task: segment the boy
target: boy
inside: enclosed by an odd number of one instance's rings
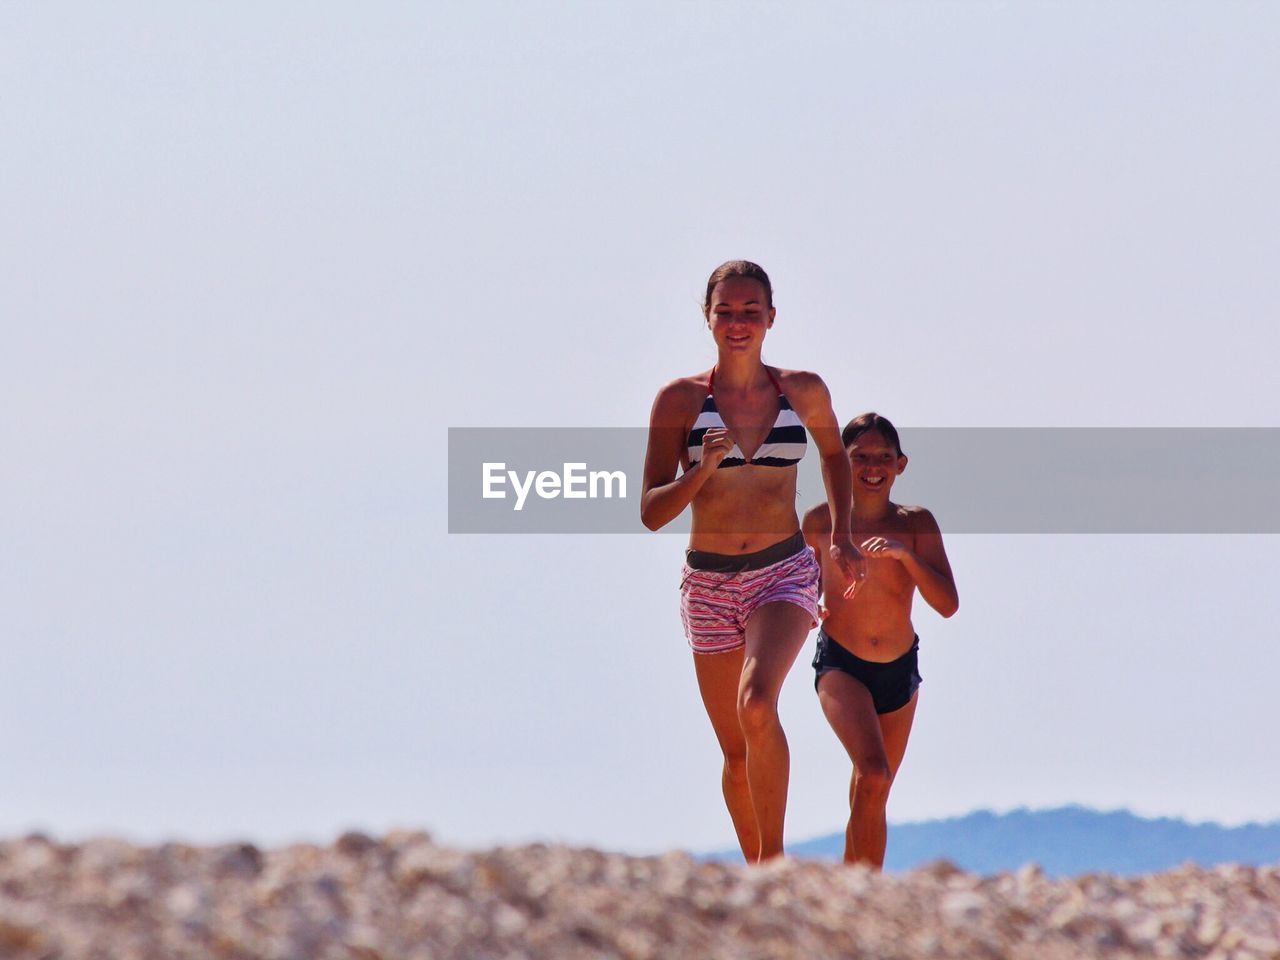
[[[821,562],[826,615],[818,636],[815,683],[824,713],[854,764],[844,860],[882,868],[886,844],[886,804],[891,785],[904,755],[918,699],[918,640],[909,617],[915,590],[944,618],[958,610],[958,595],[937,523],[927,508],[897,505],[889,500],[892,484],[908,465],[895,428],[888,420],[872,411],[850,421],[841,434],[853,468],[852,534],[866,558],[866,577],[852,590],[846,588],[844,576],[826,559],[832,524],[827,503],[808,510],[801,528]]]

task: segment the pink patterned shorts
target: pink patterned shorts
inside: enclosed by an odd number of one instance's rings
[[[683,568],[681,586],[681,617],[688,643],[695,653],[708,654],[732,651],[745,645],[745,623],[754,611],[766,603],[789,602],[804,608],[812,619],[811,627],[817,625],[819,566],[812,549],[805,544],[801,533],[754,554],[736,556],[688,551],[689,562]],[[722,567],[732,565],[751,568],[732,570],[702,568],[707,566]],[[783,558],[769,562],[780,554]]]

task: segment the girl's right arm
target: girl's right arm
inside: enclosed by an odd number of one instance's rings
[[[692,501],[723,458],[723,453],[717,456],[708,451],[698,463],[678,476],[682,450],[687,438],[687,402],[680,381],[674,381],[659,391],[652,408],[644,470],[641,503],[641,520],[647,528],[656,531],[677,517]]]

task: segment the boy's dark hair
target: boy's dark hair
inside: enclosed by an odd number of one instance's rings
[[[852,419],[844,428],[841,435],[842,443],[846,449],[863,434],[872,431],[878,432],[893,445],[897,452],[898,456],[904,456],[901,446],[898,431],[888,419],[875,412],[867,412]]]

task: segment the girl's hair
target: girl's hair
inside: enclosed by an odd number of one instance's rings
[[[904,456],[901,446],[898,431],[888,419],[875,412],[867,412],[851,420],[844,428],[841,435],[843,445],[847,448],[863,434],[872,431],[878,432],[893,445],[897,452],[898,456]]]
[[[773,291],[768,275],[762,267],[755,263],[743,260],[731,260],[722,264],[713,271],[707,284],[703,307],[704,316],[709,317],[710,299],[717,283],[732,277],[745,277],[757,280],[763,285],[769,307],[773,307]]]

